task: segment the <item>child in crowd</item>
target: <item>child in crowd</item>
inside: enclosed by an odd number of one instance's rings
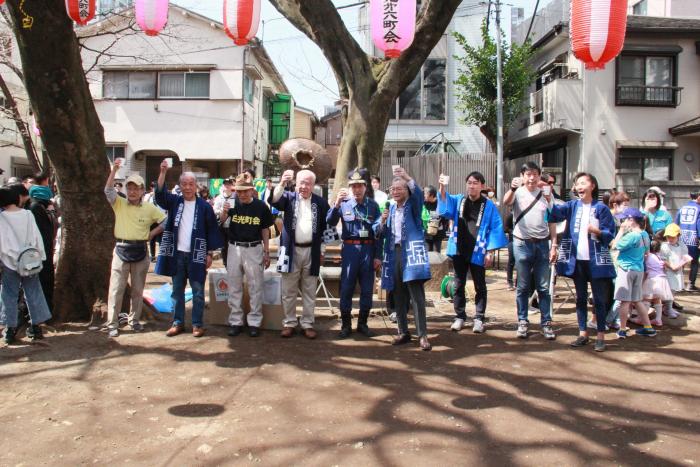
[[[660,256],[665,264],[667,279],[672,292],[679,292],[683,290],[685,283],[683,269],[684,265],[692,259],[689,255],[687,246],[680,240],[681,230],[677,224],[671,223],[664,231],[665,240],[661,246]],[[674,305],[673,300],[669,302],[664,303],[664,314],[673,319],[679,317],[678,313],[674,310],[674,306],[680,310],[683,310],[678,305]]]
[[[644,274],[645,257],[649,249],[650,239],[647,233],[641,229],[644,224],[644,216],[639,210],[632,208],[627,208],[616,216],[621,222],[619,231],[615,239],[615,246],[619,252],[617,260],[617,277],[615,283],[615,290],[614,299],[620,301],[620,316],[621,326],[617,334],[618,338],[623,339],[627,337],[627,323],[630,307],[633,303],[637,310],[643,327],[636,330],[636,334],[651,337],[656,335],[656,330],[651,326],[646,305],[642,301],[642,289]]]
[[[657,240],[651,241],[650,251],[645,260],[645,279],[643,285],[643,297],[646,302],[650,303],[655,311],[655,318],[651,323],[655,326],[659,327],[663,326],[662,317],[662,303],[673,302],[673,295],[667,279],[663,260],[660,256],[661,243]],[[640,315],[633,322],[640,324]]]

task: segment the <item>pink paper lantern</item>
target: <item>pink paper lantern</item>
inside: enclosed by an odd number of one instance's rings
[[[233,39],[236,45],[245,45],[254,37],[257,32],[260,16],[260,0],[224,0],[223,7],[223,15],[224,29],[227,35]]]
[[[86,25],[95,15],[95,0],[65,0],[66,8],[68,15],[72,20],[80,25]]]
[[[168,16],[169,0],[135,0],[135,11],[136,21],[140,28],[149,36],[156,36],[165,26],[167,22]]]
[[[624,0],[572,0],[571,5],[570,38],[573,53],[579,60],[583,61],[586,69],[603,69],[606,63],[612,60],[619,54],[623,47],[625,38],[628,2]]]
[[[396,58],[412,44],[415,34],[416,12],[416,0],[370,0],[371,30],[374,44],[383,51],[387,58]]]

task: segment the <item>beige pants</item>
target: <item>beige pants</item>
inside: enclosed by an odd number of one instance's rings
[[[311,247],[300,248],[295,246],[292,272],[281,274],[281,289],[283,311],[285,316],[283,322],[283,327],[296,327],[297,323],[296,308],[296,301],[299,291],[301,291],[303,309],[301,319],[301,326],[305,329],[313,327],[314,321],[315,299],[318,277],[310,275],[311,261]]]
[[[113,256],[108,296],[108,315],[107,326],[110,328],[118,328],[118,316],[122,308],[123,298],[127,283],[130,277],[131,295],[131,303],[130,312],[128,320],[129,326],[140,320],[142,310],[143,298],[143,292],[150,262],[148,253],[142,261],[129,263],[122,261],[114,251]]]
[[[230,326],[242,326],[244,318],[242,304],[244,277],[250,299],[250,311],[247,317],[248,326],[260,327],[262,323],[262,306],[264,277],[263,250],[262,244],[254,247],[245,247],[229,244],[227,259],[227,267],[229,291],[228,305],[230,309],[229,322]]]

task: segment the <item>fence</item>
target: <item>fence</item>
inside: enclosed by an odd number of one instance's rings
[[[379,173],[384,189],[388,188],[393,177],[392,172],[392,165],[399,165],[404,168],[413,179],[422,187],[429,185],[437,186],[439,175],[442,173],[449,176],[453,180],[458,191],[462,191],[464,187],[463,183],[470,172],[478,171],[483,174],[488,186],[495,186],[496,180],[496,155],[492,153],[470,153],[464,154],[440,153],[434,154],[400,158],[394,157],[383,157]]]

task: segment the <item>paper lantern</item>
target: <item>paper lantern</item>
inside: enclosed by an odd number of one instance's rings
[[[624,0],[571,0],[570,34],[572,51],[579,60],[583,61],[586,69],[603,69],[606,63],[614,59],[621,51],[624,43],[626,28],[628,1]]]
[[[156,36],[163,29],[167,22],[168,14],[169,0],[136,0],[135,5],[135,11],[136,21],[140,28],[149,36]]]
[[[383,51],[386,57],[396,58],[412,44],[414,38],[416,18],[416,0],[370,0],[371,30],[374,44]]]
[[[254,37],[257,32],[260,16],[260,0],[224,0],[223,7],[223,15],[224,29],[227,35],[233,39],[235,44],[240,45],[245,45]]]
[[[86,25],[95,15],[95,0],[65,0],[66,8],[68,15],[72,20],[80,25]]]

